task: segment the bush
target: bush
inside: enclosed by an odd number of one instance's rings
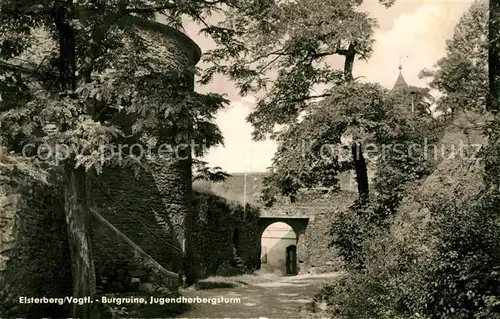
[[[335,219],[332,224],[331,230],[332,240],[331,246],[337,249],[340,256],[345,261],[346,268],[357,269],[361,269],[364,264],[362,252],[366,229],[366,223],[361,212],[355,208],[351,208],[346,212],[341,212]]]
[[[494,303],[500,295],[500,215],[498,211],[499,203],[498,195],[490,194],[478,199],[478,204],[471,203],[466,207],[459,207],[454,200],[432,207],[431,211],[434,215],[434,235],[436,239],[436,253],[428,269],[425,288],[427,298],[424,311],[436,318],[490,318],[494,312],[500,313],[500,307]],[[479,313],[489,313],[488,317],[482,317]]]
[[[420,288],[423,284],[427,254],[421,246],[426,239],[420,228],[409,229],[405,237],[396,236],[387,225],[383,227],[364,227],[364,231],[360,237],[362,244],[358,256],[362,259],[363,267],[355,267],[359,265],[358,260],[353,264],[351,260],[351,269],[343,279],[324,288],[318,297],[321,300],[327,302],[330,315],[342,318],[412,318],[418,314],[424,318],[419,309],[423,292]],[[361,219],[351,214],[356,223]]]
[[[473,199],[462,198],[458,199],[453,195],[446,198],[434,198],[427,200],[429,223],[415,223],[415,220],[405,220],[400,212],[391,227],[369,227],[366,223],[369,219],[369,209],[366,216],[352,213],[341,215],[334,226],[339,233],[336,238],[337,247],[343,245],[343,256],[350,264],[350,272],[341,280],[324,288],[317,299],[328,303],[328,313],[334,317],[363,319],[367,318],[394,319],[398,318],[461,319],[476,318],[474,319],[500,318],[500,219],[498,209],[500,201],[496,193],[483,194],[482,197]],[[402,222],[412,226],[404,228]]]

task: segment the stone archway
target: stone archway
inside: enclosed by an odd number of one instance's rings
[[[281,222],[276,222],[266,227],[261,236],[261,270],[270,273],[276,273],[282,275],[288,274],[288,254],[287,250],[289,246],[295,246],[297,242],[297,235],[293,229],[288,224]]]
[[[281,269],[282,274],[286,274],[286,247],[292,245],[296,246],[295,253],[296,259],[298,263],[298,267],[306,261],[308,255],[303,244],[304,236],[309,220],[309,216],[265,216],[259,218],[259,236],[262,242],[262,237],[265,230],[271,225],[275,223],[283,223],[288,225],[295,235],[295,240],[287,242],[286,246],[282,247],[283,252],[275,252],[281,254],[283,260]],[[261,243],[259,251],[257,268],[262,270],[271,268],[263,264],[268,264],[268,260],[269,255],[268,248]],[[299,271],[296,268],[296,273]]]
[[[309,216],[289,216],[271,217],[266,216],[264,217],[259,217],[259,221],[260,235],[262,235],[262,232],[270,225],[274,223],[279,222],[285,223],[291,227],[296,234],[303,234],[305,231],[309,222]]]

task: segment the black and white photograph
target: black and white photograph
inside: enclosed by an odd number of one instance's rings
[[[124,318],[315,319],[500,319],[500,0],[0,0],[0,319],[27,318],[120,319]]]

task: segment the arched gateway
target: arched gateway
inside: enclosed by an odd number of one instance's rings
[[[296,248],[300,246],[299,242],[305,233],[309,220],[309,216],[272,216],[266,217],[264,216],[259,218],[259,236],[262,240],[259,253],[260,257],[259,260],[258,269],[262,269],[268,271],[273,271],[273,267],[280,270],[282,274],[291,275],[296,275],[298,272],[298,267],[297,263],[301,262],[297,257],[300,252]],[[265,244],[265,239],[263,234],[272,224],[285,224],[290,227],[290,231],[284,233],[291,233],[286,237],[280,238],[279,242],[270,244],[275,247],[273,248]],[[274,256],[274,259],[282,260],[282,265],[275,265],[271,266],[273,256],[270,254],[283,254],[283,256]],[[279,248],[279,246],[283,246],[284,243],[285,247]]]

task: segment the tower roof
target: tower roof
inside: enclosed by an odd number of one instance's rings
[[[395,91],[400,89],[404,89],[409,87],[408,86],[402,74],[402,67],[400,64],[399,68],[400,72],[399,71],[399,75],[392,90]]]

